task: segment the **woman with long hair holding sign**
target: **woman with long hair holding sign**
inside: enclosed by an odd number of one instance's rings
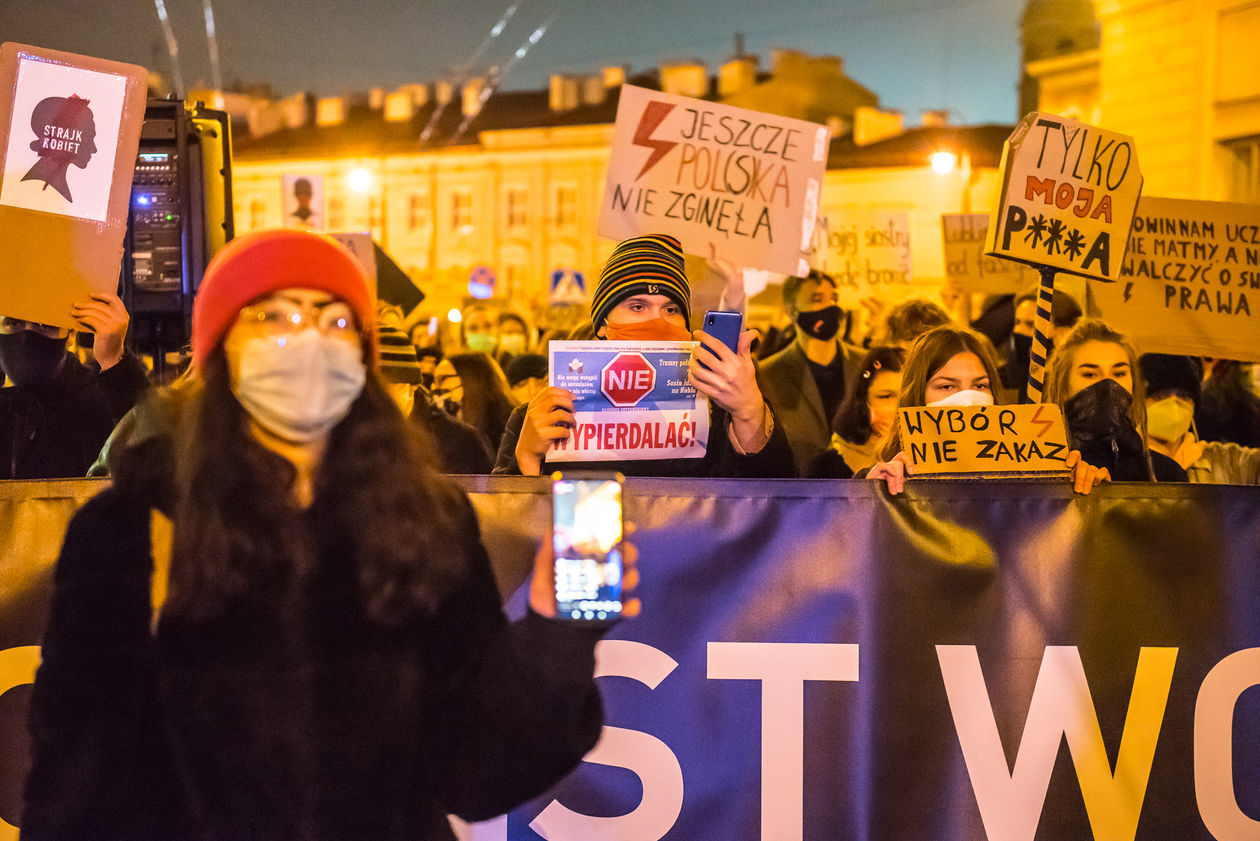
[[[1000,384],[999,367],[990,346],[980,335],[969,329],[945,326],[936,328],[919,337],[909,351],[902,373],[902,387],[899,408],[992,405],[1000,402]],[[904,489],[906,478],[914,474],[914,464],[904,449],[901,420],[898,416],[880,449],[879,462],[866,473],[866,478],[886,481],[889,493],[898,494]],[[1078,451],[1073,450],[1066,456],[1065,467],[1071,470],[1075,492],[1086,494],[1100,483],[1109,479],[1108,473],[1085,462]]]

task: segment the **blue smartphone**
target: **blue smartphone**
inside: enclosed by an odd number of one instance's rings
[[[554,573],[557,617],[570,621],[607,624],[620,618],[622,609],[622,540],[623,536],[622,491],[624,479],[620,473],[602,474],[563,474],[557,471],[552,477]]]
[[[718,339],[734,353],[738,353],[739,340],[743,330],[743,316],[740,312],[728,311],[708,311],[705,316],[702,330],[706,333]]]

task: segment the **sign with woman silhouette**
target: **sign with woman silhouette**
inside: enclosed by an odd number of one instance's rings
[[[148,72],[143,67],[5,42],[0,48],[0,229],[6,232],[6,247],[0,254],[0,315],[73,327],[69,305],[93,292],[112,292],[116,289],[129,210],[130,189],[145,110]]]
[[[25,58],[19,61],[0,203],[11,206],[105,221],[114,173],[115,154],[126,91],[126,77]]]

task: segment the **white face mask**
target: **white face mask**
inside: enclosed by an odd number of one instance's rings
[[[961,407],[981,405],[994,405],[993,395],[989,392],[972,389],[958,391],[944,398],[928,403],[927,407]]]
[[[513,355],[518,355],[523,354],[526,350],[526,337],[521,334],[507,334],[500,337],[498,348],[508,354]]]
[[[255,421],[270,432],[287,441],[305,443],[321,438],[344,418],[364,387],[366,376],[360,345],[327,336],[317,330],[307,329],[282,338],[251,338],[242,344],[238,377],[232,386],[235,396]]]

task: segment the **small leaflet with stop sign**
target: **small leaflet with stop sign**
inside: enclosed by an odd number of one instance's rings
[[[553,444],[547,456],[547,462],[624,461],[704,457],[709,433],[709,400],[689,383],[688,375],[696,342],[574,342],[550,342],[549,353],[549,384],[573,392],[575,425],[568,441]]]

